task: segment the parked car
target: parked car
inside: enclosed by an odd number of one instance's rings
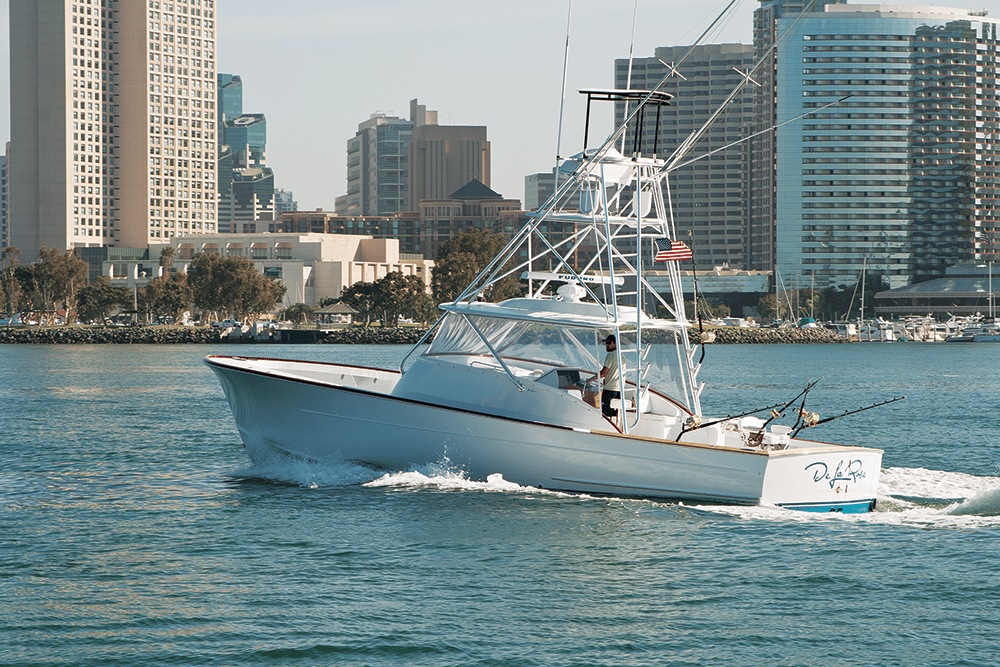
[[[232,319],[225,319],[221,321],[213,322],[211,326],[214,328],[226,328],[241,327],[241,323],[239,321]]]

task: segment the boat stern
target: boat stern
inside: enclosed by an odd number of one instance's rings
[[[816,442],[816,446],[797,447],[769,452],[769,459],[763,484],[761,501],[800,511],[849,513],[865,513],[875,509],[881,463],[882,451],[870,448],[822,445]]]

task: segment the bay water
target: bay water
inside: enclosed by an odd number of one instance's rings
[[[561,494],[517,486],[502,479],[470,480],[443,459],[403,471],[377,472],[352,465],[253,467],[246,458],[220,386],[201,359],[211,353],[312,359],[393,368],[409,348],[393,346],[0,346],[0,664],[21,666],[290,665],[760,665],[1000,665],[1000,344],[877,344],[707,347],[704,412],[723,415],[788,400],[817,378],[806,406],[824,418],[905,394],[906,400],[836,420],[805,433],[814,439],[884,448],[877,512],[866,515],[809,514],[768,507],[733,507]]]

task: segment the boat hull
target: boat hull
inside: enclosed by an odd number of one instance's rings
[[[740,504],[765,503],[817,511],[866,511],[874,505],[881,455],[879,450],[812,443],[808,447],[774,451],[713,446],[550,425],[395,397],[389,393],[400,375],[387,371],[305,362],[271,362],[241,358],[211,357],[205,360],[219,378],[234,415],[239,432],[249,456],[256,464],[287,457],[325,462],[352,461],[380,469],[405,470],[417,465],[444,461],[478,480],[496,472],[519,485],[574,492]]]

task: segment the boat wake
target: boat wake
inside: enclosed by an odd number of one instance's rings
[[[725,514],[751,519],[787,521],[813,521],[826,518],[896,524],[953,526],[1000,525],[1000,478],[915,468],[888,468],[881,471],[877,507],[874,513],[848,515],[789,511],[776,506],[742,506],[677,504],[707,514]],[[349,462],[329,464],[301,461],[285,461],[253,467],[231,474],[235,480],[313,488],[331,488],[349,486],[361,486],[369,488],[403,488],[453,491],[514,493],[564,497],[570,494],[521,485],[505,480],[500,473],[491,474],[485,481],[474,480],[445,459],[405,471],[384,472]],[[650,500],[654,505],[674,504]]]
[[[1000,477],[983,477],[966,474],[922,469],[890,468],[882,471],[879,500],[880,507],[885,499],[886,511],[906,511],[929,509],[937,511],[944,515],[961,516],[1000,517]]]
[[[840,520],[928,527],[957,528],[992,527],[1000,526],[1000,477],[985,477],[961,473],[913,468],[888,468],[881,471],[876,511],[866,514],[850,514],[791,512],[776,506],[698,506],[699,510],[721,513],[759,520],[792,521]]]
[[[386,472],[345,461],[332,464],[282,459],[263,465],[257,465],[230,473],[231,478],[241,482],[262,482],[275,485],[284,485],[308,488],[332,488],[348,486],[362,486],[370,488],[389,487],[403,487],[445,490],[492,492],[536,493],[558,495],[567,495],[561,493],[523,486],[508,481],[499,473],[490,474],[485,482],[470,479],[464,471],[454,466],[446,459],[418,466],[408,471]]]
[[[437,470],[388,473],[379,478],[363,484],[368,487],[411,487],[434,488],[442,490],[454,490],[498,492],[552,493],[533,487],[525,487],[505,480],[500,473],[490,474],[485,482],[471,480],[462,472],[445,469]]]

